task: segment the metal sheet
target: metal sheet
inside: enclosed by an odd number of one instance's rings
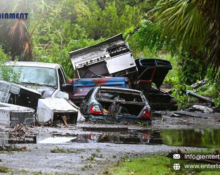
[[[49,121],[53,122],[55,117],[55,115],[60,114],[64,114],[62,115],[69,114],[76,114],[77,117],[78,113],[78,110],[67,102],[65,99],[57,98],[49,98],[45,99],[40,99],[38,100],[37,117],[37,121],[41,123],[49,122]]]
[[[0,80],[0,102],[14,104],[23,106],[27,107],[36,108],[38,99],[41,98],[41,93],[35,90],[16,84]]]
[[[8,102],[10,95],[9,90],[10,92],[11,85],[12,84],[4,81],[0,81],[0,101],[2,102],[6,102],[4,103]]]
[[[78,50],[76,51],[70,52],[71,61],[74,69],[76,72],[78,78],[94,78],[100,76],[100,75],[105,76],[129,76],[129,79],[135,79],[132,75],[136,76],[137,72],[136,64],[132,55],[131,51],[130,51],[128,43],[124,42],[124,41],[121,34],[119,34],[100,43],[96,45]],[[124,71],[124,73],[122,74],[115,75],[115,73],[121,73],[119,72]],[[129,71],[129,69],[134,69],[132,72]]]
[[[8,126],[13,127],[18,124],[23,124],[28,125],[34,123],[35,121],[34,109],[21,106],[4,103],[0,102],[0,124],[2,124]]]
[[[135,61],[131,54],[132,53],[128,53],[126,54],[120,55],[107,60],[106,61],[108,70],[110,74],[120,71],[134,67],[136,67]]]

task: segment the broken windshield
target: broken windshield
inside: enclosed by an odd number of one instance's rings
[[[52,86],[54,87],[57,86],[57,78],[55,70],[51,68],[36,67],[20,66],[11,66],[13,67],[7,66],[8,67],[10,71],[10,75],[8,75],[8,79],[6,73],[3,67],[1,67],[0,72],[0,79],[6,80],[4,79],[7,78],[6,81],[10,81],[22,84],[26,84]]]

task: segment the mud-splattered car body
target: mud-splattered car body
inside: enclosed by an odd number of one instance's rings
[[[160,88],[165,78],[168,73],[172,68],[172,66],[170,62],[166,60],[156,59],[150,59],[140,58],[135,61],[138,68],[139,73],[138,80],[135,85],[135,89],[137,89],[142,90],[144,94],[148,100],[152,110],[176,110],[178,109],[177,100],[167,92],[166,92],[161,89]],[[155,88],[151,86],[153,82],[155,84]]]
[[[100,86],[101,87],[96,87],[90,90],[89,92],[81,104],[80,109],[81,112],[87,120],[106,120],[115,121],[142,122],[151,123],[151,116],[150,107],[147,100],[144,95],[141,91],[129,89],[112,87]]]
[[[75,104],[80,106],[80,104],[83,100],[89,91],[96,86],[100,85],[101,86],[107,86],[125,88],[129,88],[129,80],[125,77],[107,77],[103,78],[91,78],[73,79],[68,82],[73,85],[73,94],[69,93],[69,96],[70,98]]]
[[[6,65],[18,78],[16,81],[16,83],[26,87],[27,88],[34,89],[38,91],[42,94],[42,98],[53,97],[60,97],[68,99],[69,98],[67,93],[63,92],[62,85],[66,85],[67,81],[66,80],[66,76],[63,69],[61,65],[54,63],[31,62],[29,61],[23,62],[25,61],[20,61],[16,62],[9,62],[5,63],[5,67]],[[0,72],[1,74],[1,70],[0,68]],[[0,78],[1,80],[1,76],[0,74]]]

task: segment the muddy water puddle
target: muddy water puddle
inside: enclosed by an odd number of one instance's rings
[[[171,146],[177,146],[200,147],[208,147],[206,148],[216,147],[220,146],[220,130],[216,129],[205,129],[201,130],[197,129],[192,130],[176,129],[172,129],[168,130],[130,130],[118,132],[106,132],[101,133],[99,132],[95,133],[94,131],[90,134],[82,134],[72,135],[70,134],[66,135],[54,134],[40,135],[42,134],[34,135],[30,135],[21,137],[15,136],[11,134],[2,132],[0,134],[0,145],[5,144],[33,143],[34,144],[62,144],[91,143],[103,143],[126,144],[145,144],[158,145],[163,144]]]

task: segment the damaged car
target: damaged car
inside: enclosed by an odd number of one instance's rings
[[[152,110],[177,110],[178,108],[177,102],[176,98],[175,98],[167,92],[163,91],[161,88],[161,86],[165,78],[168,73],[172,68],[172,66],[170,62],[169,61],[160,59],[141,58],[136,60],[135,60],[138,70],[139,75],[138,76],[138,80],[135,82],[134,87],[136,89],[142,90],[149,102]],[[151,86],[154,82],[155,87]]]
[[[54,63],[31,62],[27,61],[25,62],[23,61],[20,61],[16,62],[9,62],[5,63],[5,65],[13,75],[11,76],[10,74],[10,81],[13,81],[12,80],[18,84],[24,86],[28,88],[34,89],[38,91],[42,94],[42,98],[53,97],[63,98],[67,99],[69,98],[67,93],[63,92],[65,88],[65,85],[67,85],[66,76],[63,69],[61,65]],[[4,67],[3,68],[1,67],[0,73],[3,71]],[[14,76],[15,77],[17,78],[13,80]],[[68,85],[71,86],[72,89],[72,85]]]
[[[27,61],[28,62],[17,61],[19,62],[8,62],[0,67],[0,79],[7,79],[7,81],[0,80],[0,102],[8,103],[32,108],[36,111],[36,121],[41,124],[50,123],[54,122],[56,120],[60,120],[67,126],[70,124],[76,124],[80,116],[78,109],[75,105],[68,101],[70,95],[66,91],[73,89],[71,84],[66,84],[66,76],[63,69],[61,65],[54,63],[31,62]]]
[[[81,113],[83,114],[87,121],[90,120],[105,120],[121,122],[121,121],[136,122],[142,122],[150,124],[151,122],[151,112],[150,107],[147,100],[144,95],[141,91],[129,89],[112,87],[102,86],[91,89],[82,102],[80,108]]]

